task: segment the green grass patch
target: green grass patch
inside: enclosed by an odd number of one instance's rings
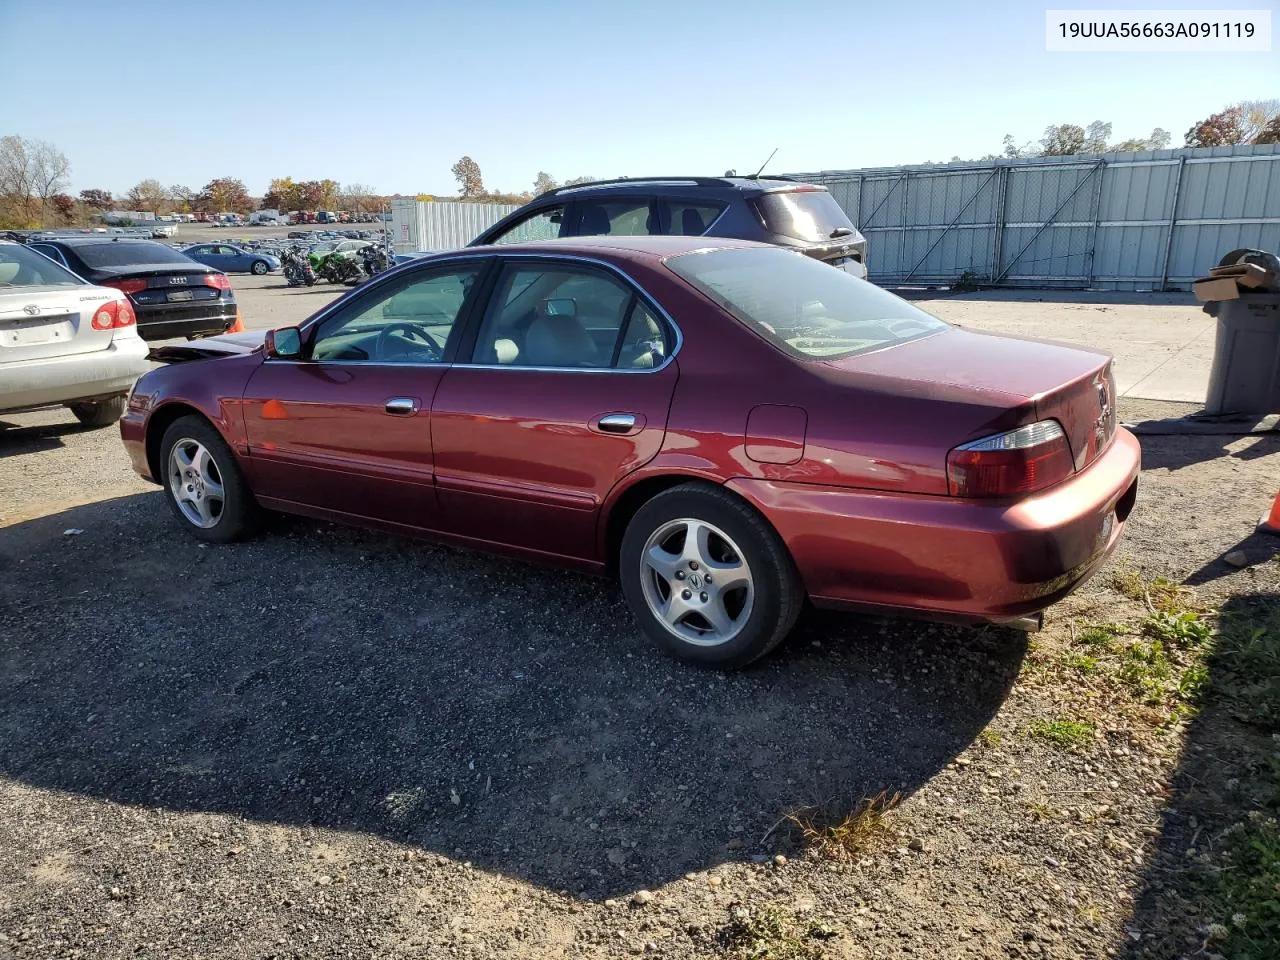
[[[1061,656],[1062,665],[1081,674],[1088,675],[1098,673],[1101,668],[1100,663],[1097,657],[1075,651],[1068,651]]]
[[[1142,626],[1143,634],[1169,645],[1186,648],[1200,646],[1212,638],[1212,626],[1197,613],[1187,610],[1158,610],[1145,619]]]
[[[1117,642],[1123,631],[1119,625],[1113,624],[1089,624],[1080,629],[1075,635],[1074,641],[1077,645],[1089,648],[1095,651],[1110,652],[1116,648]]]
[[[1208,891],[1216,922],[1210,925],[1206,947],[1211,952],[1236,960],[1274,960],[1280,956],[1280,827],[1275,819],[1256,813],[1224,832],[1221,860],[1207,875]]]
[[[820,942],[831,937],[833,932],[819,924],[802,923],[786,912],[774,907],[755,909],[739,906],[731,909],[730,919],[719,935],[720,947],[732,957],[742,960],[820,960],[824,955]]]
[[[881,843],[892,834],[889,819],[890,813],[900,802],[901,794],[885,791],[850,806],[816,806],[806,808],[787,814],[786,818],[798,833],[804,846],[829,859],[838,860],[850,860]]]
[[[1065,749],[1081,749],[1094,741],[1095,727],[1091,722],[1059,719],[1057,720],[1036,720],[1028,726],[1027,731],[1030,736],[1048,742]]]

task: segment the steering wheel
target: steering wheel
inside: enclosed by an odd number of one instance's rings
[[[402,321],[389,324],[382,329],[375,344],[375,357],[380,359],[389,352],[392,336],[397,333],[402,333],[407,341],[416,345],[421,345],[431,361],[436,362],[442,359],[444,348],[432,335],[411,322]]]

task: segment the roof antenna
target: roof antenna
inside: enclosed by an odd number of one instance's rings
[[[774,151],[769,156],[757,171],[750,179],[758,179],[761,173],[777,152],[779,148],[775,147]]]

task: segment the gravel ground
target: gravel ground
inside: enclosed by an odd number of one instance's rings
[[[280,518],[257,540],[229,547],[203,546],[179,532],[158,491],[130,475],[115,430],[85,431],[55,411],[4,418],[0,453],[0,957],[581,957],[1184,957],[1204,944],[1163,899],[1201,839],[1209,806],[1188,800],[1187,782],[1235,778],[1220,725],[1156,722],[1139,705],[1098,699],[1091,688],[1047,669],[1084,622],[1133,621],[1144,608],[1114,585],[1114,570],[1187,580],[1212,604],[1280,593],[1275,562],[1233,572],[1219,557],[1240,545],[1261,560],[1274,546],[1252,529],[1280,485],[1276,437],[1147,437],[1139,503],[1112,566],[1053,612],[1039,636],[810,613],[776,656],[730,677],[665,660],[642,639],[611,582],[309,521]],[[886,790],[904,797],[873,845],[835,860],[806,847],[784,814],[812,805],[850,803]],[[1086,714],[1095,719],[1086,743],[1070,750],[1030,733],[1039,722]],[[1175,415],[1190,407],[1123,401],[1126,420]]]

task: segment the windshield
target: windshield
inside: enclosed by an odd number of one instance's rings
[[[824,190],[766,193],[755,200],[767,229],[774,233],[799,240],[814,242],[833,239],[833,233],[842,228],[852,237],[854,229],[852,222],[832,196]]]
[[[90,268],[104,268],[128,266],[139,264],[171,264],[194,265],[187,256],[163,244],[141,241],[124,242],[117,241],[79,245],[74,248],[77,255]]]
[[[18,244],[0,243],[0,289],[30,286],[67,286],[83,284],[83,280],[47,257]]]
[[[770,342],[796,358],[831,360],[945,330],[948,324],[872,284],[802,254],[778,248],[737,248],[688,253],[668,259],[665,264]]]

